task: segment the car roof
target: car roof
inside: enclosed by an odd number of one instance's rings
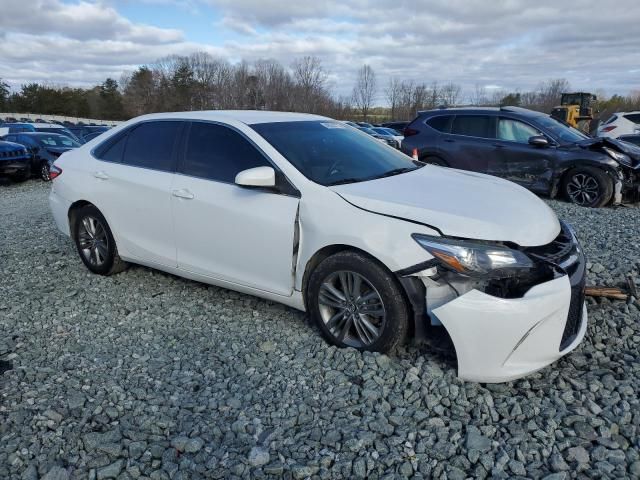
[[[33,122],[35,123],[27,123],[37,129],[40,128],[57,128],[61,129],[66,128],[66,126],[58,125],[60,124],[48,123],[39,123]]]
[[[65,135],[57,133],[51,132],[41,132],[43,131],[38,132],[38,131],[34,132],[30,131],[31,132],[19,132],[11,134],[12,135],[24,135],[36,137],[55,135],[62,137],[69,138],[65,136]]]
[[[496,114],[500,112],[518,114],[528,116],[547,116],[544,113],[520,107],[510,106],[505,106],[503,107],[459,107],[441,108],[429,110],[419,111],[418,115],[432,115],[446,113],[450,114],[479,113],[483,113]]]
[[[235,120],[249,125],[254,124],[278,122],[306,121],[321,120],[330,120],[329,118],[317,115],[288,112],[260,111],[252,110],[216,110],[212,111],[200,111],[178,112],[157,113],[145,115],[131,119],[137,121],[143,120],[166,119],[182,119],[193,120],[226,121]]]

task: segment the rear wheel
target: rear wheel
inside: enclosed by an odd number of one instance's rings
[[[104,217],[95,206],[84,206],[77,211],[73,228],[73,236],[80,258],[88,269],[94,273],[102,275],[110,275],[123,270],[129,265],[120,259],[112,233]]]
[[[50,167],[48,163],[49,162],[42,162],[41,166],[40,167],[40,177],[43,181],[47,182],[51,180],[50,175]]]
[[[565,196],[568,200],[575,204],[587,207],[600,207],[609,203],[613,195],[614,186],[613,181],[606,172],[600,169],[592,167],[582,167],[571,170],[567,173],[563,181],[563,188]]]
[[[307,292],[307,305],[311,316],[329,342],[340,347],[352,347],[362,350],[385,352],[392,350],[405,338],[408,326],[409,310],[399,285],[390,272],[373,260],[357,252],[340,252],[322,261],[310,276]]]

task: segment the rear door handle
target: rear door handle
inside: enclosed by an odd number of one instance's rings
[[[450,143],[455,143],[455,140],[454,139],[446,138],[445,137],[444,141]]]
[[[107,180],[110,178],[108,174],[107,174],[103,171],[97,171],[93,174],[95,178],[103,180]]]
[[[179,198],[188,199],[192,199],[194,198],[194,194],[187,189],[181,189],[177,190],[172,190],[172,195]]]
[[[505,148],[505,145],[496,143],[496,144],[493,145],[497,148]]]

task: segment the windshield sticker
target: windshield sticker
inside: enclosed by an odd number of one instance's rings
[[[345,125],[335,122],[321,122],[321,126],[322,125],[326,128],[338,128],[338,129],[342,128],[346,128]]]

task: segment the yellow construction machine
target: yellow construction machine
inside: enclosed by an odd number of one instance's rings
[[[573,93],[563,93],[561,97],[561,105],[553,108],[551,112],[551,116],[567,123],[574,127],[583,131],[589,134],[591,121],[593,120],[593,106],[597,99],[595,95],[585,92],[575,92]]]

